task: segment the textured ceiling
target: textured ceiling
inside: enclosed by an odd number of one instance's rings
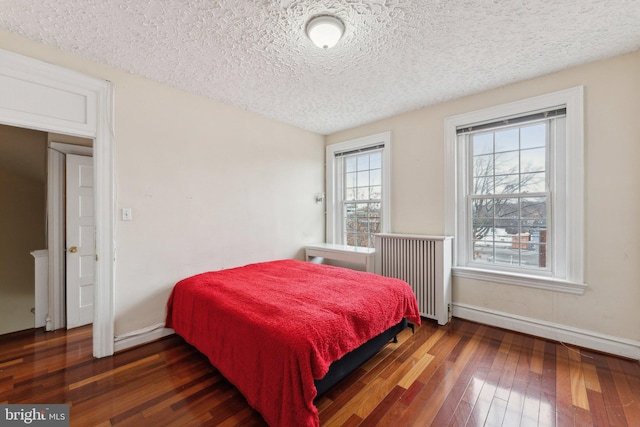
[[[0,0],[0,29],[188,91],[202,95],[318,133],[327,134],[411,110],[584,63],[640,49],[640,0],[280,0]],[[314,46],[303,32],[309,17],[329,13],[338,16],[346,25],[345,35],[335,48],[325,51]]]

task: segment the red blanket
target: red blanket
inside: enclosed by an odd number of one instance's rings
[[[363,343],[401,321],[403,317],[420,325],[419,310],[411,288],[405,282],[368,273],[292,260],[282,260],[251,265],[193,276],[177,283],[168,301],[166,325],[207,356],[213,365],[244,394],[250,405],[260,412],[270,426],[319,426],[318,412],[313,403],[316,393],[313,379],[321,379],[327,372],[330,364]]]

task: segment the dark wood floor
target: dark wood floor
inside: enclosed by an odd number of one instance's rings
[[[637,361],[626,360],[465,321],[455,318],[449,325],[441,328],[427,320],[412,334],[408,329],[399,336],[399,344],[390,344],[362,367],[316,401],[322,426],[579,426],[640,426],[640,366]],[[263,418],[248,406],[242,395],[209,364],[207,359],[177,337],[173,336],[102,359],[92,359],[91,328],[83,327],[75,330],[44,333],[41,329],[0,336],[0,403],[66,403],[71,405],[71,426],[264,426]]]

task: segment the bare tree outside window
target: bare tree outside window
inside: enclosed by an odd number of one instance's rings
[[[349,156],[344,159],[345,163],[344,213],[345,235],[344,241],[350,246],[374,247],[374,233],[381,233],[382,172],[382,150],[377,150]]]
[[[474,134],[471,138],[472,166],[473,172],[470,195],[471,209],[473,257],[473,262],[500,264],[521,267],[542,269],[546,268],[546,242],[547,216],[546,168],[547,134],[545,121],[538,123]]]
[[[459,277],[512,285],[556,290],[560,292],[582,293],[585,288],[584,277],[585,260],[584,241],[584,87],[569,89],[452,116],[445,119],[446,231],[454,235],[453,252],[453,273]]]

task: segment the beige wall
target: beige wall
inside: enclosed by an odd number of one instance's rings
[[[34,259],[29,252],[46,248],[45,235],[45,174],[46,134],[42,133],[4,126],[0,126],[0,334],[34,328],[34,315],[31,311],[35,304]]]
[[[323,189],[323,137],[103,66],[6,33],[0,33],[0,47],[114,82],[115,90],[115,130],[117,206],[133,208],[133,221],[116,223],[116,335],[163,322],[165,301],[174,282],[193,273],[274,258],[302,257],[301,246],[324,238],[322,205],[315,205],[313,195]],[[636,52],[397,116],[326,137],[327,144],[392,130],[392,232],[443,234],[444,226],[443,120],[449,116],[581,85],[585,85],[586,139],[586,278],[589,286],[582,297],[458,278],[454,282],[454,301],[634,340],[640,340],[640,262],[640,220],[640,201],[635,192],[640,179],[640,119],[640,53]]]
[[[169,292],[176,281],[192,274],[277,258],[302,257],[302,246],[322,240],[324,233],[323,206],[315,204],[314,194],[323,191],[324,137],[318,135],[95,63],[3,32],[0,36],[0,48],[45,61],[113,82],[115,89],[115,172],[117,208],[132,207],[133,221],[122,222],[118,210],[115,232],[116,259],[115,268],[115,332],[119,335],[162,323]]]
[[[640,52],[586,65],[393,117],[385,120],[328,136],[329,144],[390,130],[392,134],[392,232],[444,234],[444,145],[443,122],[446,117],[581,85],[585,87],[586,201],[586,276],[588,288],[582,296],[455,278],[453,292],[454,302],[542,320],[611,336],[640,341],[640,199],[638,192],[640,181]]]

